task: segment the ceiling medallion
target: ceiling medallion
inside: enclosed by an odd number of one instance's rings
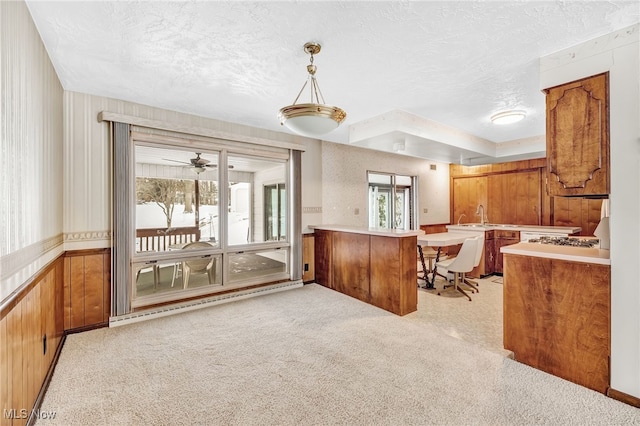
[[[292,105],[286,106],[280,109],[278,115],[281,124],[294,132],[304,136],[313,137],[317,137],[325,134],[337,128],[346,117],[346,112],[337,106],[326,105],[315,75],[317,68],[313,63],[315,55],[320,52],[321,46],[316,43],[309,42],[304,45],[304,51],[310,55],[310,63],[307,67],[308,77],[297,96]],[[310,80],[310,102],[298,104],[296,103]]]

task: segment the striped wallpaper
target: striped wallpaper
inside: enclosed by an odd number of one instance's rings
[[[0,301],[4,299],[27,279],[52,252],[62,250],[63,215],[62,205],[63,195],[62,179],[63,175],[63,89],[24,2],[0,2],[0,193]]]

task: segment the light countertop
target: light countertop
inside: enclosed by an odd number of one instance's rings
[[[594,248],[589,248],[546,244],[522,242],[515,244],[501,247],[500,251],[504,254],[508,254],[521,255],[571,261],[606,265],[610,265],[609,250]]]
[[[450,232],[445,232],[441,233],[438,233],[419,235],[417,239],[419,244],[424,246],[443,247],[461,244],[468,238],[478,237],[478,233]]]
[[[419,230],[404,230],[394,229],[372,228],[338,225],[309,225],[308,227],[311,229],[345,232],[390,237],[402,237],[423,235],[425,231]]]
[[[446,226],[448,230],[471,232],[475,232],[493,230],[508,230],[524,232],[558,234],[569,235],[581,232],[581,227],[544,226],[534,225],[523,225],[501,224],[486,224],[482,225],[478,223],[470,223],[472,224],[450,225]]]

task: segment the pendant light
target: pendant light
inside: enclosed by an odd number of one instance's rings
[[[309,42],[304,45],[304,51],[310,55],[310,64],[307,65],[308,77],[297,96],[292,105],[286,106],[280,109],[278,116],[281,124],[294,132],[307,137],[317,137],[325,134],[337,128],[346,117],[346,112],[337,106],[326,105],[315,75],[317,68],[314,64],[314,56],[320,52],[321,46],[316,43]],[[309,82],[310,82],[310,103],[305,103],[297,104],[298,99]]]

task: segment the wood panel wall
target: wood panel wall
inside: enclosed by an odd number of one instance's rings
[[[46,378],[64,334],[63,284],[64,268],[63,258],[59,257],[43,269],[8,306],[2,310],[0,320],[0,407],[3,411],[0,417],[0,425],[26,425],[27,419],[24,415],[30,413]],[[4,410],[14,410],[14,419],[8,419]]]
[[[303,271],[302,278],[304,283],[314,282],[315,278],[315,269],[314,246],[314,234],[303,234],[302,242],[303,246],[302,254],[303,264]]]
[[[333,279],[332,232],[333,231],[321,230],[316,229],[314,232],[314,245],[315,275],[317,283],[332,289],[335,289]]]
[[[369,275],[370,261],[370,235],[344,232],[332,232],[333,280],[335,290],[368,303],[370,302],[370,279]]]
[[[488,221],[492,223],[514,223],[522,225],[540,225],[542,221],[541,184],[541,176],[540,169],[529,171],[517,171],[503,172],[487,176],[488,180],[488,198],[486,208]]]
[[[598,199],[566,197],[552,197],[553,214],[551,221],[554,226],[581,226],[582,230],[580,235],[591,236],[600,222],[602,199]]]
[[[457,177],[452,179],[451,188],[452,192],[451,223],[458,223],[459,220],[462,223],[481,222],[481,218],[475,213],[479,204],[482,204],[485,208],[485,216],[488,212],[486,211],[488,195],[487,180],[487,176],[465,177]]]
[[[416,241],[412,238],[393,238],[378,236],[370,236],[370,290],[371,304],[377,306],[401,316],[417,310],[417,293],[416,288],[417,262],[411,254],[416,251]]]
[[[107,324],[110,312],[110,249],[98,249],[67,252],[50,263],[30,281],[24,284],[24,289],[2,309],[0,316],[0,406],[0,425],[25,425],[51,368],[62,341],[65,331],[93,327]]]
[[[514,351],[515,360],[605,394],[609,386],[610,330],[610,266],[517,255],[505,255],[504,292],[504,348]]]
[[[70,330],[108,324],[110,312],[110,278],[111,274],[110,249],[94,249],[73,251],[65,253],[64,262],[64,320],[65,330]]]
[[[600,220],[600,210],[602,199],[574,197],[550,197],[547,192],[546,181],[546,158],[477,166],[450,165],[451,193],[451,223],[456,223],[461,214],[466,214],[461,223],[472,222],[480,222],[480,217],[474,214],[479,203],[484,205],[489,223],[509,223],[527,225],[580,226],[582,230],[580,235],[592,235]],[[483,187],[483,179],[487,180]]]

